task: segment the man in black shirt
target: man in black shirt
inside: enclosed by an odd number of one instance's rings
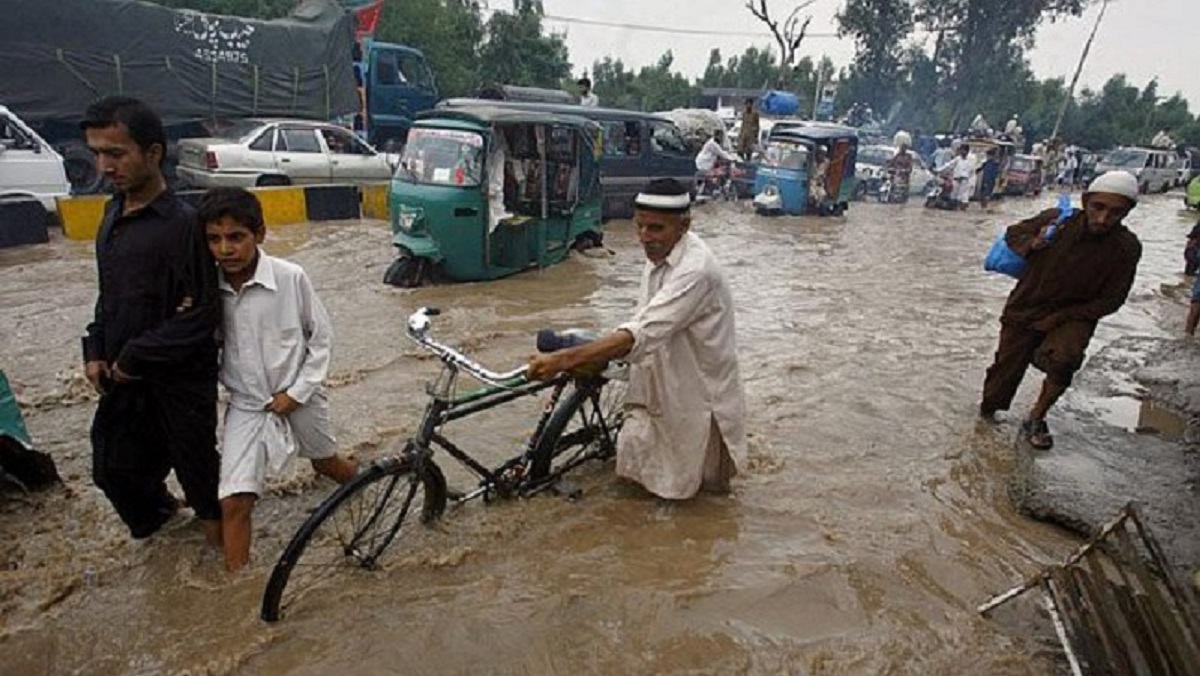
[[[220,322],[215,269],[193,210],[168,190],[160,167],[167,143],[160,118],[142,102],[124,97],[109,97],[90,106],[81,125],[103,175],[110,181],[117,193],[106,210],[96,241],[99,289],[94,321],[88,325],[83,347],[87,378],[102,394],[92,427],[93,477],[136,539],[151,536],[181,507],[163,482],[173,468],[191,508],[201,521],[211,544],[220,545],[220,511],[217,495],[220,461],[216,449],[217,328]]]

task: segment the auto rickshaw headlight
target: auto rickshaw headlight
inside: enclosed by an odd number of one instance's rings
[[[405,230],[412,232],[414,230],[421,219],[422,213],[418,210],[412,210],[401,207],[398,214],[399,225]]]

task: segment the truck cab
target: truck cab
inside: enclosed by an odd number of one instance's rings
[[[364,39],[360,74],[366,111],[364,130],[369,144],[386,151],[390,142],[403,144],[414,120],[419,113],[433,108],[440,97],[433,74],[422,52],[410,47]]]
[[[0,196],[20,195],[38,199],[49,213],[55,211],[55,198],[70,194],[70,184],[67,179],[63,159],[45,140],[6,107],[0,105]]]

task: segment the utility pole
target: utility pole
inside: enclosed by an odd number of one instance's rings
[[[1073,99],[1074,92],[1094,40],[1100,26],[1110,0],[1103,0],[1097,20],[1085,45],[1069,88],[1058,112],[1055,124],[1050,138],[1057,138],[1068,106]]]

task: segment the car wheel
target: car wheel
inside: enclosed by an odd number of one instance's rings
[[[273,187],[288,186],[292,184],[289,178],[285,176],[275,175],[267,175],[261,176],[256,180],[256,187]]]
[[[73,146],[63,150],[64,169],[73,194],[82,195],[96,194],[102,191],[104,184],[104,180],[97,169],[94,158],[90,151]]]

